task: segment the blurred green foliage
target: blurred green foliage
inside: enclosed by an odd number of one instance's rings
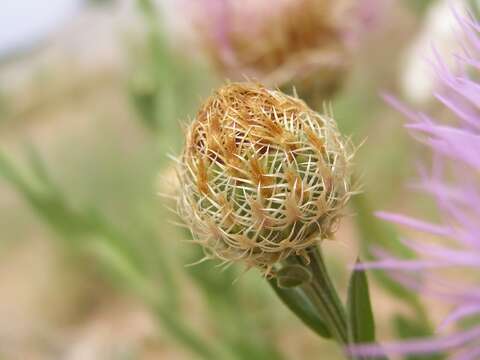
[[[414,338],[424,338],[432,334],[425,332],[425,326],[422,319],[414,319],[408,318],[399,314],[394,317],[393,322],[397,333],[400,339],[404,339],[406,340]],[[425,354],[421,355],[411,355],[405,356],[405,360],[440,360],[445,359],[445,356],[441,354]]]
[[[194,263],[203,256],[196,247],[181,247],[179,237],[189,237],[187,233],[165,232],[165,223],[160,218],[165,215],[164,205],[170,201],[154,197],[154,186],[158,173],[169,168],[170,162],[165,154],[179,148],[182,136],[179,120],[191,113],[202,93],[209,92],[211,83],[205,73],[172,52],[167,45],[160,27],[161,22],[155,9],[150,1],[138,1],[145,19],[147,41],[141,57],[130,57],[136,65],[127,84],[131,99],[148,134],[142,149],[134,156],[122,156],[113,138],[88,150],[92,153],[81,150],[82,159],[75,163],[76,169],[90,175],[74,183],[76,194],[70,189],[66,191],[56,181],[37,150],[32,146],[25,148],[26,162],[23,169],[5,154],[0,153],[0,177],[20,194],[40,218],[54,230],[63,248],[78,259],[78,266],[82,266],[84,257],[89,257],[116,287],[137,296],[149,307],[163,329],[176,341],[196,357],[206,359],[265,359],[280,360],[284,358],[276,344],[271,305],[272,294],[262,279],[250,278],[238,272],[236,268],[221,270],[209,262],[185,268],[185,264]],[[197,330],[189,320],[182,301],[189,297],[181,286],[182,282],[192,282],[199,293],[194,295],[208,314],[208,329]],[[90,184],[93,190],[80,196],[81,188]],[[242,281],[234,282],[241,277]]]
[[[171,146],[179,147],[182,138],[179,131],[180,120],[186,121],[185,117],[195,109],[201,96],[210,90],[212,86],[212,75],[195,62],[190,62],[183,56],[172,51],[165,36],[165,30],[162,26],[162,20],[154,3],[148,0],[138,0],[138,6],[145,20],[146,34],[145,52],[141,58],[135,58],[136,48],[131,49],[132,60],[135,64],[129,83],[129,91],[132,102],[145,126],[155,133],[161,132],[165,140],[171,141]]]
[[[217,341],[212,342],[192,329],[182,314],[180,299],[185,298],[178,285],[182,265],[197,259],[202,254],[178,255],[176,260],[171,258],[172,252],[167,249],[169,239],[164,239],[159,226],[155,225],[153,220],[142,212],[136,215],[136,225],[134,231],[127,231],[109,220],[102,210],[92,205],[73,206],[69,198],[52,179],[48,170],[35,149],[28,146],[28,171],[22,171],[5,155],[0,155],[0,176],[17,190],[43,220],[56,232],[64,247],[74,254],[83,254],[93,257],[104,272],[118,287],[135,294],[149,306],[161,325],[171,336],[197,356],[206,359],[283,359],[278,350],[269,339],[260,333],[259,319],[255,316],[248,316],[248,294],[254,292],[260,295],[258,284],[250,284],[249,288],[233,282],[240,276],[235,269],[219,271],[210,264],[201,264],[191,267],[183,268],[197,286],[204,298],[212,324],[212,330],[217,336]],[[267,301],[268,295],[255,296],[256,301]],[[270,321],[267,311],[265,322]],[[131,214],[131,209],[123,214]]]
[[[424,15],[429,8],[436,0],[405,0],[407,4],[412,10],[414,12],[420,17]]]
[[[480,19],[480,1],[476,0],[468,0],[469,4],[471,10],[473,15],[478,19]]]

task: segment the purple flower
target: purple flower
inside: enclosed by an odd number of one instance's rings
[[[382,349],[374,345],[358,346],[353,351],[367,355],[380,354],[384,351],[399,354],[415,353],[422,354],[437,352],[448,352],[454,360],[480,359],[480,324],[467,327],[459,325],[461,321],[474,315],[480,315],[480,117],[480,23],[471,16],[453,12],[462,28],[461,46],[463,50],[455,55],[455,68],[451,70],[436,52],[432,63],[443,86],[435,96],[445,110],[442,115],[453,115],[455,121],[442,121],[423,113],[411,111],[392,97],[386,96],[387,101],[406,115],[410,122],[405,126],[423,143],[432,150],[433,158],[431,170],[421,171],[420,182],[415,188],[433,197],[442,221],[432,222],[394,213],[378,212],[377,217],[425,234],[413,240],[403,240],[404,244],[413,250],[418,256],[413,260],[398,259],[382,251],[378,253],[379,261],[361,266],[368,269],[376,268],[391,271],[393,277],[403,284],[423,293],[436,296],[449,304],[453,309],[439,326],[436,338],[414,340],[383,344]],[[460,277],[453,272],[459,268],[462,272]],[[417,276],[420,271],[422,279]]]

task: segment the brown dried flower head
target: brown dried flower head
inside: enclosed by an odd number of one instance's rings
[[[347,15],[353,3],[351,0],[283,0],[268,1],[248,0],[241,1],[231,0],[207,0],[198,3],[199,11],[201,18],[197,20],[200,38],[210,57],[220,71],[229,78],[238,79],[244,76],[257,79],[270,86],[295,85],[300,92],[304,87],[308,93],[313,88],[321,91],[327,95],[335,90],[341,81],[348,65],[348,55],[345,24],[352,21]]]
[[[293,254],[305,254],[305,250],[320,240],[331,237],[342,210],[351,195],[350,172],[352,155],[348,142],[339,133],[331,114],[320,114],[310,109],[303,101],[255,83],[231,83],[217,90],[201,108],[192,124],[188,128],[185,148],[179,162],[180,195],[178,201],[178,212],[191,230],[195,239],[205,247],[208,257],[217,257],[227,262],[242,261],[250,267],[255,265],[269,274],[273,265]]]

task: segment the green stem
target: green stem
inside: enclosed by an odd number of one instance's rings
[[[325,325],[321,317],[318,315],[316,310],[304,293],[301,289],[283,289],[278,286],[275,277],[267,280],[281,301],[308,327],[319,336],[325,338],[330,338],[331,334]]]
[[[337,342],[342,345],[348,344],[348,340],[347,321],[345,309],[329,276],[320,251],[319,247],[313,247],[309,253],[310,257],[310,263],[306,265],[312,273],[312,281],[303,285],[302,288],[325,322],[328,327],[330,332]],[[304,260],[297,257],[299,261]]]
[[[345,357],[354,360],[369,360],[373,358],[369,357],[355,356],[346,351],[346,347],[352,344],[352,340],[348,333],[349,327],[345,308],[341,300],[329,275],[319,247],[314,247],[309,251],[310,261],[307,265],[312,273],[312,281],[304,285],[303,288],[310,300],[315,306],[321,317],[327,325],[329,330],[339,345],[343,347]],[[388,360],[385,355],[377,359]]]

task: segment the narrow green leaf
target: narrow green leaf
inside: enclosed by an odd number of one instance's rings
[[[128,286],[132,290],[148,303],[151,302],[158,302],[158,291],[149,280],[148,278],[143,275],[135,265],[116,248],[112,246],[109,240],[96,237],[86,243],[86,247],[88,251],[95,255],[99,262],[101,264],[110,272],[118,276],[122,281],[124,286]]]
[[[318,315],[312,305],[300,289],[295,288],[287,289],[279,287],[275,278],[273,278],[268,280],[275,293],[286,306],[307,326],[318,335],[324,338],[328,339],[332,337],[327,327],[323,321]]]
[[[368,280],[365,271],[358,270],[354,270],[351,276],[348,289],[347,307],[349,342],[352,344],[359,344],[364,343],[375,344],[375,325],[370,298],[369,291]],[[389,360],[386,355],[372,357],[366,356],[353,356],[353,359],[364,360],[376,359],[377,360]],[[360,260],[357,258],[357,264],[360,264]]]
[[[30,196],[29,187],[25,180],[18,169],[14,166],[13,161],[6,156],[0,152],[0,178],[6,181],[16,188],[22,194],[26,193]]]
[[[55,185],[50,177],[50,175],[45,163],[38,151],[32,144],[28,143],[25,146],[25,151],[27,155],[29,160],[29,164],[32,171],[32,173],[45,189],[46,190],[54,192],[58,190],[58,189]]]
[[[365,271],[358,270],[354,270],[351,276],[348,289],[347,308],[349,327],[349,334],[350,338],[353,343],[371,343],[375,341],[375,325],[370,300],[368,283]],[[360,260],[357,260],[357,264],[359,264]]]

